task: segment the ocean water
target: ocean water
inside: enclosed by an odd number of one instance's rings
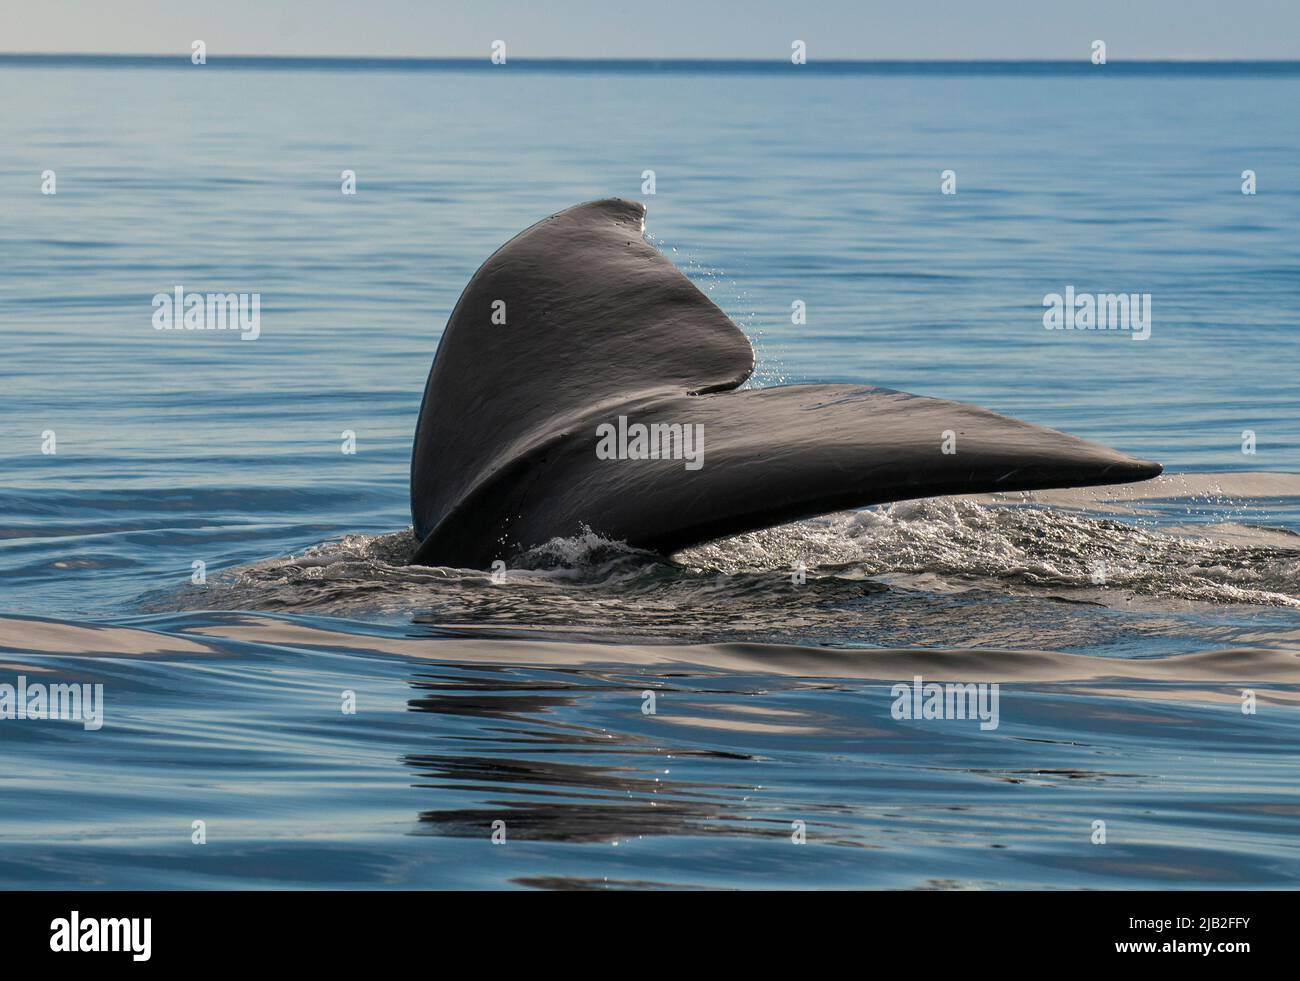
[[[7,58],[0,68],[0,682],[103,684],[103,727],[67,720],[0,719],[0,885],[11,887],[489,887],[1250,888],[1299,882],[1297,747],[1300,733],[1300,140],[1297,67],[843,66],[799,73],[791,66],[368,64]],[[1166,476],[1134,487],[899,503],[761,531],[661,558],[591,533],[533,549],[498,583],[481,571],[409,567],[408,457],[422,388],[446,316],[477,265],[519,229],[570,204],[612,195],[645,202],[648,236],[749,333],[760,356],[753,384],[863,382],[978,404],[1164,463]],[[177,288],[261,294],[261,335],[153,330],[151,297]],[[1066,290],[1151,294],[1152,334],[1044,331],[1043,296]],[[924,680],[999,686],[998,721],[894,718],[895,684]],[[340,194],[341,171],[356,172],[357,194]],[[942,171],[955,171],[957,194],[939,193]]]

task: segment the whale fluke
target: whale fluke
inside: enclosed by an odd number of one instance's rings
[[[550,539],[578,534],[585,527],[633,546],[667,552],[710,539],[842,509],[928,496],[1124,483],[1157,476],[1162,467],[1065,434],[1004,417],[978,407],[858,385],[805,385],[735,391],[753,371],[754,352],[743,332],[642,236],[645,208],[636,203],[610,198],[573,207],[528,228],[494,253],[471,278],[451,314],[429,375],[414,441],[411,475],[412,516],[420,546],[412,560],[416,564],[479,568]]]

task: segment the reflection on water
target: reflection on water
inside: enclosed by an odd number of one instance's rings
[[[190,614],[140,618],[131,626],[85,628],[0,618],[0,658],[13,670],[105,684],[105,726],[98,734],[61,722],[1,721],[5,814],[0,819],[0,882],[30,886],[514,886],[547,888],[791,886],[813,888],[1172,887],[1300,884],[1294,750],[1300,731],[1300,652],[1280,645],[1137,659],[1039,651],[845,649],[744,643],[683,646],[463,637],[304,616]],[[982,732],[976,720],[895,720],[890,687],[918,675],[1001,683],[1000,725]],[[195,819],[206,821],[208,844],[190,843]],[[1242,690],[1253,692],[1258,712],[1242,715]],[[39,639],[44,655],[20,651],[26,637]],[[1108,828],[1105,846],[1091,841],[1098,820]],[[345,692],[355,697],[355,715],[340,710]]]
[[[797,882],[806,853],[792,850],[795,824],[802,821],[808,847],[840,845],[878,856],[874,863],[841,865],[847,884],[948,888],[966,880],[909,876],[936,855],[962,854],[959,864],[980,870],[979,885],[1060,884],[1065,873],[1080,874],[1097,816],[1111,824],[1111,844],[1086,865],[1092,882],[1118,884],[1137,872],[1168,883],[1294,881],[1300,870],[1288,820],[1297,804],[1276,802],[1276,794],[1290,796],[1281,759],[1266,763],[1298,721],[1289,715],[1255,732],[1230,708],[1199,709],[1214,686],[1155,684],[1172,705],[1145,704],[1151,681],[1094,693],[1087,685],[1015,687],[1008,695],[1012,722],[986,739],[953,723],[900,725],[888,717],[888,686],[821,679],[729,676],[721,685],[713,670],[663,672],[649,682],[657,696],[654,716],[641,712],[645,679],[617,670],[554,671],[534,678],[465,664],[470,676],[445,673],[412,681],[411,711],[473,721],[475,736],[439,740],[450,752],[409,754],[402,759],[419,776],[413,787],[430,795],[418,834],[485,840],[497,826],[514,842],[585,843],[644,850],[648,839],[667,838],[680,844],[650,849],[662,859],[703,849],[711,838],[770,841],[772,868],[787,868]],[[1276,835],[1281,852],[1228,869],[1218,859],[1224,833],[1240,842]],[[603,878],[523,875],[516,883],[548,888],[605,887]],[[1206,763],[1229,746],[1236,766],[1256,752],[1249,780],[1232,776],[1225,757]],[[677,878],[621,880],[676,886],[707,885],[679,872]],[[1293,700],[1300,690],[1294,685],[1269,690],[1274,706]],[[754,718],[781,721],[775,733],[753,725]],[[1159,844],[1164,833],[1183,844],[1173,850]],[[1170,812],[1161,804],[1196,791]],[[1076,719],[1064,740],[1059,717]],[[987,848],[988,860],[969,854]]]
[[[429,693],[409,702],[414,711],[500,720],[514,725],[493,730],[506,745],[500,755],[410,755],[403,761],[417,771],[423,788],[468,790],[498,798],[494,810],[428,810],[419,814],[429,833],[476,838],[496,820],[504,820],[510,837],[551,841],[606,842],[648,835],[719,833],[786,835],[784,828],[767,826],[745,806],[762,788],[744,785],[712,785],[668,780],[674,760],[695,756],[753,760],[750,755],[709,749],[673,748],[639,735],[567,724],[554,717],[559,709],[572,709],[565,715],[581,717],[580,693],[610,688],[616,683],[595,684],[523,683],[491,678],[471,681],[418,681],[412,687]],[[539,760],[508,756],[511,747],[547,757]],[[611,763],[585,762],[565,758],[579,754]],[[631,704],[643,695],[629,689],[622,694]],[[658,688],[655,696],[672,693],[672,688]]]

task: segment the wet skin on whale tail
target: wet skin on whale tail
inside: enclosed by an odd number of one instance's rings
[[[642,236],[645,210],[639,203],[610,199],[578,205],[529,227],[493,254],[472,277],[451,314],[429,375],[415,437],[411,471],[412,516],[419,544],[415,564],[479,568],[554,538],[575,536],[587,527],[611,539],[666,553],[710,539],[848,508],[929,496],[1125,483],[1157,476],[1162,467],[1065,434],[1010,419],[978,407],[859,385],[804,385],[737,391],[753,370],[755,354],[742,331]],[[702,466],[688,470],[684,458],[599,458],[600,436],[618,428],[672,424],[702,435]]]

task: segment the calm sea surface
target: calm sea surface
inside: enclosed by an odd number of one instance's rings
[[[602,887],[631,885],[939,888],[1295,886],[1300,883],[1300,328],[1300,74],[1295,67],[1188,69],[873,66],[806,71],[741,66],[221,64],[0,59],[0,681],[103,683],[104,725],[0,717],[0,885],[14,887]],[[613,195],[645,202],[648,236],[750,334],[760,355],[754,383],[861,382],[975,403],[1164,463],[1167,477],[1138,489],[916,502],[833,516],[655,558],[592,535],[534,549],[498,585],[474,570],[409,568],[408,456],[422,389],[446,316],[477,265],[518,230],[565,206]],[[261,293],[261,335],[153,330],[152,296],[175,290]],[[1043,330],[1043,297],[1066,290],[1151,294],[1152,336]],[[1000,684],[1000,721],[894,719],[892,685],[914,679]],[[340,193],[341,171],[355,171],[357,194]]]

